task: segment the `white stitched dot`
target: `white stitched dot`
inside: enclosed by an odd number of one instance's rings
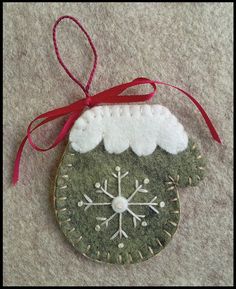
[[[160,206],[162,209],[165,205],[165,202],[161,201],[163,202],[160,202]]]
[[[123,248],[124,246],[124,244],[123,243],[119,243],[118,246],[118,248]]]
[[[101,184],[100,183],[96,183],[95,186],[96,188],[100,188]]]
[[[145,178],[143,182],[145,183],[143,184],[148,184],[149,183],[149,179],[147,178]]]
[[[79,201],[81,202],[78,202],[78,206],[81,207],[83,206],[83,201]]]
[[[96,224],[95,229],[97,232],[101,230],[101,228],[98,224],[97,226]]]
[[[146,225],[147,227],[147,222],[144,221],[140,224],[145,227]]]

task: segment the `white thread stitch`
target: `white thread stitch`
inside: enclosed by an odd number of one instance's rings
[[[169,220],[168,221],[169,223],[176,227],[178,225],[176,223]]]
[[[67,185],[60,187],[60,189],[64,189],[67,188]]]
[[[152,255],[154,255],[154,253],[153,249],[149,246],[148,248]]]
[[[76,241],[76,243],[80,242],[82,240],[82,236],[80,236]]]
[[[59,197],[58,200],[66,200],[68,198],[66,197]]]
[[[139,251],[138,251],[140,258],[143,259],[142,253]]]
[[[59,221],[60,224],[68,222],[70,222],[72,220],[69,218],[63,221]]]
[[[73,228],[67,233],[70,233],[76,230],[74,229],[76,228]]]
[[[164,230],[163,230],[170,238],[171,236],[171,235],[168,231]]]
[[[87,251],[89,251],[91,247],[91,245],[88,245],[87,247]]]
[[[70,133],[69,139],[74,150],[81,153],[85,153],[93,149],[103,140],[106,152],[118,154],[123,152],[130,147],[139,156],[151,155],[158,146],[172,154],[176,154],[186,149],[188,144],[188,137],[182,125],[172,113],[166,107],[159,105],[148,105],[126,105],[98,106],[84,112],[76,121]],[[96,119],[90,117],[96,115]]]
[[[162,248],[163,246],[159,239],[157,238],[156,240],[158,244],[159,244]]]
[[[59,209],[58,212],[62,212],[67,210],[67,208],[61,208],[63,209]]]

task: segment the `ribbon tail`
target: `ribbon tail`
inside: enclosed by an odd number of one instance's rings
[[[21,143],[21,144],[18,150],[14,165],[13,177],[12,181],[15,186],[19,179],[19,170],[21,157],[25,143],[26,142],[28,137],[26,136]]]
[[[35,120],[32,122],[28,128],[27,132],[27,136],[23,139],[18,150],[14,165],[13,177],[12,181],[15,186],[19,179],[19,174],[20,162],[24,146],[27,140],[29,140],[30,145],[35,149],[42,152],[47,151],[53,148],[62,141],[70,129],[73,125],[75,121],[79,116],[81,113],[83,108],[82,108],[77,112],[72,113],[66,122],[61,131],[54,142],[51,146],[45,149],[43,149],[39,147],[34,144],[31,138],[31,132],[33,131],[42,125],[57,118],[59,116],[49,117],[37,125],[32,129],[30,129],[31,125]]]
[[[182,89],[177,87],[163,82],[155,81],[155,83],[160,84],[174,88],[178,90],[182,93],[186,95],[195,105],[198,109],[202,115],[209,129],[214,140],[221,144],[222,144],[222,142],[212,122],[206,112],[197,100],[191,95],[187,92]]]

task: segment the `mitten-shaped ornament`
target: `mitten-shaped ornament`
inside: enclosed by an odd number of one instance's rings
[[[74,247],[84,255],[99,261],[115,263],[133,263],[145,260],[159,253],[170,241],[178,226],[180,211],[178,188],[196,184],[203,178],[204,164],[201,155],[193,141],[188,139],[187,133],[177,119],[166,107],[159,105],[148,105],[126,105],[98,106],[84,112],[81,117],[77,119],[69,135],[69,142],[61,161],[55,183],[55,208],[58,220],[62,230]]]
[[[157,86],[165,86],[176,89],[191,101],[200,112],[213,137],[217,142],[221,142],[218,134],[206,112],[196,99],[185,91],[175,86],[160,81],[141,78],[109,88],[92,96],[89,91],[97,64],[97,53],[94,45],[90,37],[78,20],[70,16],[62,16],[56,22],[53,28],[53,38],[55,51],[59,62],[69,76],[82,90],[85,97],[69,105],[51,110],[35,118],[30,124],[27,130],[27,134],[20,145],[15,162],[13,180],[14,185],[18,181],[20,160],[24,146],[27,140],[35,150],[43,152],[55,147],[68,136],[69,140],[58,168],[53,188],[53,198],[56,217],[65,236],[74,247],[85,256],[97,261],[103,262],[123,264],[143,261],[159,253],[171,240],[178,226],[180,215],[180,207],[179,192],[183,187],[196,185],[204,177],[205,163],[196,145],[174,115],[166,107],[156,104],[143,104],[147,101],[152,99],[157,90]],[[65,19],[69,19],[78,25],[87,38],[94,55],[94,64],[88,80],[85,85],[68,69],[61,58],[57,44],[56,29],[59,23]],[[48,122],[64,116],[69,116],[53,144],[47,148],[42,148],[35,144],[31,137],[32,132]],[[146,94],[125,95],[125,91],[130,87],[149,85],[153,90]]]

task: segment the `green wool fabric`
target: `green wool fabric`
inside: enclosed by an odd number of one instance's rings
[[[203,178],[205,162],[191,139],[186,150],[176,155],[172,155],[158,147],[152,155],[139,157],[130,149],[120,154],[110,154],[106,152],[102,143],[90,152],[82,154],[74,151],[69,143],[66,149],[58,169],[54,189],[54,202],[57,219],[62,230],[66,237],[79,252],[88,257],[98,261],[123,264],[143,261],[159,253],[170,241],[177,228],[180,215],[180,207],[178,193],[178,188],[195,185]],[[141,218],[135,221],[132,215],[128,211],[122,212],[122,228],[128,237],[118,235],[111,241],[111,237],[119,230],[119,214],[115,215],[105,226],[100,224],[115,213],[111,205],[92,205],[85,210],[87,203],[110,203],[112,199],[95,186],[103,186],[107,180],[107,192],[115,197],[118,195],[118,182],[114,175],[119,165],[121,174],[128,173],[121,181],[121,195],[127,200],[135,190],[136,186],[142,184],[143,191],[137,192],[130,202],[137,203],[150,203],[155,196],[155,208],[158,213],[147,205],[128,205],[131,210]],[[150,181],[145,183],[145,178]],[[160,206],[163,201],[165,206]],[[89,201],[85,198],[89,196]]]

